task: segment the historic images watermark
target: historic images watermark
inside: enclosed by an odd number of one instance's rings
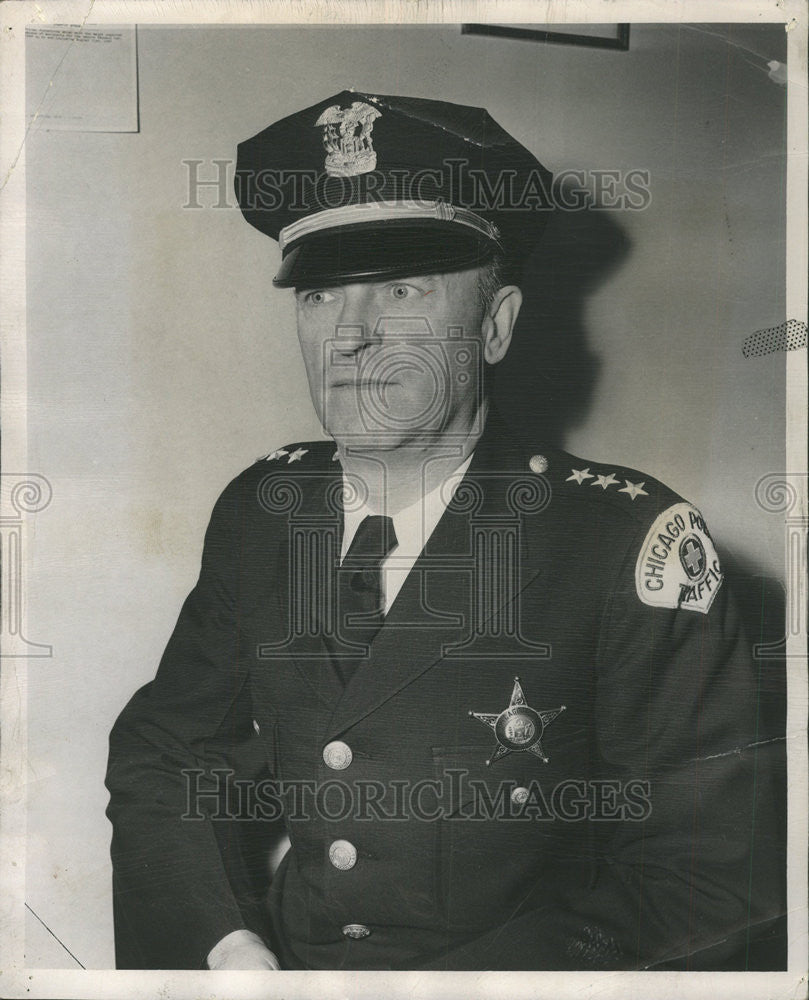
[[[551,180],[538,169],[519,179],[516,170],[505,169],[492,176],[461,158],[445,159],[439,169],[372,171],[354,176],[336,177],[314,170],[285,170],[235,171],[234,159],[182,159],[185,170],[185,209],[235,209],[240,203],[258,211],[275,211],[283,204],[290,213],[333,209],[351,203],[410,202],[416,208],[440,200],[454,206],[480,212],[539,211],[580,211],[595,208],[612,211],[641,211],[648,208],[652,200],[650,170],[642,168],[562,169]]]
[[[398,297],[433,302],[429,277],[386,282],[382,295],[389,308],[371,324],[339,322],[347,301],[341,289],[304,291],[300,308],[324,314],[325,333],[316,346],[316,377],[311,387],[324,427],[339,427],[340,449],[372,466],[383,482],[388,473],[384,459],[387,449],[432,443],[428,461],[444,458],[450,467],[461,465],[471,433],[452,434],[452,418],[461,408],[472,418],[472,436],[483,432],[487,370],[481,326],[485,312],[486,266],[477,278],[481,320],[439,329],[431,310],[394,309]],[[447,620],[431,606],[429,592],[451,576],[464,579],[466,599],[460,637],[442,648],[442,656],[549,658],[550,645],[527,635],[521,617],[520,601],[525,517],[540,513],[550,503],[552,491],[541,456],[535,456],[530,467],[492,471],[475,468],[449,475],[440,486],[440,506],[464,518],[463,542],[445,553],[434,548],[414,566],[394,549],[387,563],[394,572],[403,557],[408,571],[421,574],[419,619],[404,624],[445,628]],[[362,510],[369,494],[363,478],[341,468],[337,445],[330,469],[308,469],[298,463],[303,453],[280,449],[266,456],[267,472],[257,487],[258,504],[267,514],[287,519],[288,633],[280,640],[263,642],[258,649],[259,660],[294,654],[310,658],[318,652],[302,649],[301,639],[326,635],[332,658],[369,656],[350,621],[341,620],[340,588],[353,586],[349,574],[340,572],[340,527],[343,515]],[[309,492],[323,493],[324,509],[314,519],[302,499]],[[485,507],[484,498],[494,492],[503,499],[496,517]],[[428,506],[419,507],[423,538],[430,536]],[[431,494],[426,463],[419,495]]]
[[[446,628],[446,621],[425,599],[431,586],[439,586],[449,573],[464,580],[467,600],[455,639],[441,645],[441,656],[492,659],[549,659],[551,645],[529,636],[524,629],[521,586],[524,515],[541,511],[551,499],[551,486],[544,475],[528,471],[518,478],[509,473],[467,473],[460,482],[444,484],[452,493],[449,509],[469,519],[464,543],[458,551],[436,552],[409,571],[420,574],[418,620],[400,622],[401,627]],[[360,658],[370,656],[370,647],[357,640],[354,617],[344,621],[340,613],[340,588],[351,585],[350,579],[340,572],[340,512],[360,508],[365,492],[359,480],[303,471],[288,476],[281,468],[266,475],[258,485],[259,501],[265,512],[287,518],[287,632],[281,639],[258,644],[258,660],[284,658],[292,653],[299,658]],[[323,488],[329,514],[313,519],[303,501],[306,490]],[[486,490],[503,489],[506,508],[495,518],[483,507]],[[320,644],[310,651],[306,639],[325,637],[333,642],[330,654]]]
[[[785,630],[782,638],[773,642],[755,644],[753,651],[756,658],[762,660],[801,656],[801,652],[788,652],[788,641],[805,635],[807,627],[807,614],[805,585],[809,568],[807,564],[807,532],[809,528],[809,518],[801,511],[801,496],[805,494],[807,483],[807,473],[769,473],[759,479],[755,485],[754,494],[757,505],[766,512],[783,516],[785,533],[786,571],[786,599]]]
[[[45,476],[34,473],[19,474],[1,473],[0,478],[0,564],[3,574],[0,596],[2,600],[2,613],[0,617],[0,656],[8,658],[52,657],[52,645],[30,640],[24,633],[24,612],[25,590],[23,570],[25,563],[24,549],[25,523],[33,515],[44,511],[51,503],[53,492],[51,484]]]
[[[554,822],[644,822],[652,813],[651,788],[649,780],[566,779],[549,788],[536,778],[521,786],[515,779],[487,780],[472,777],[466,768],[445,768],[437,779],[379,781],[356,779],[350,782],[334,778],[320,782],[312,780],[239,779],[230,768],[183,769],[187,805],[181,819],[188,821],[216,820],[273,821],[283,818],[290,822],[317,820],[332,822],[346,821],[435,822],[441,820],[476,822],[508,821],[517,823]]]

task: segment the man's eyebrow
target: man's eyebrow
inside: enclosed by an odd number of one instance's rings
[[[419,274],[407,276],[398,279],[394,278],[388,280],[394,283],[398,280],[404,282],[436,282],[443,276],[439,273],[433,273],[431,274]],[[383,281],[382,283],[387,283]]]

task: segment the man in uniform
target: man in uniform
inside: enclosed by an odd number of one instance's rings
[[[758,927],[783,910],[774,843],[770,747],[759,725],[751,650],[706,524],[697,509],[643,472],[577,458],[548,443],[521,443],[490,403],[493,371],[508,349],[522,299],[518,271],[541,233],[550,187],[547,169],[482,109],[351,91],[278,121],[239,147],[237,191],[245,219],[281,244],[282,262],[274,284],[295,290],[299,337],[314,406],[330,440],[285,444],[238,476],[221,495],[208,528],[199,579],[184,606],[154,681],[136,693],[114,726],[108,772],[118,964],[123,967],[249,969],[613,969],[729,967]],[[272,878],[264,924],[239,835],[246,818],[265,821],[282,811],[291,846]]]

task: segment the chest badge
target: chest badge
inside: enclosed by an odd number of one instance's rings
[[[536,710],[528,706],[518,676],[516,678],[508,707],[499,713],[482,713],[470,711],[468,715],[494,730],[497,745],[491,758],[486,761],[487,766],[499,759],[513,752],[531,752],[545,763],[549,760],[545,753],[541,742],[545,729],[567,706],[549,710]]]

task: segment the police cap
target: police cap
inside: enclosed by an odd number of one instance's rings
[[[235,182],[238,203],[248,223],[279,242],[283,260],[273,283],[279,287],[305,287],[334,282],[372,280],[451,271],[483,265],[499,252],[509,264],[518,264],[527,256],[540,234],[551,207],[551,175],[535,156],[497,124],[485,109],[430,100],[363,93],[347,90],[280,120],[239,145]]]

